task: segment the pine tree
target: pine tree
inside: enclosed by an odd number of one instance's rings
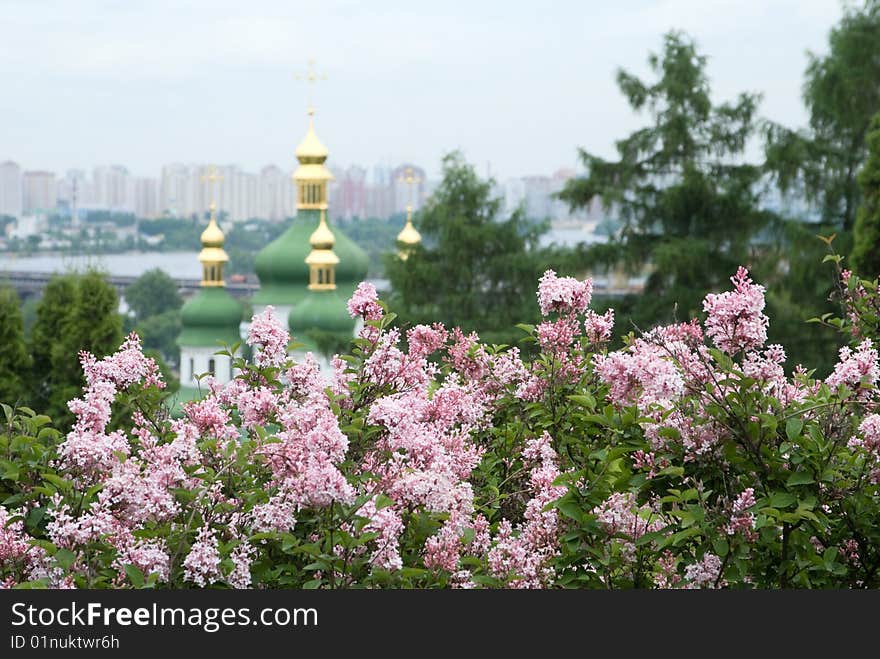
[[[11,405],[28,403],[27,378],[30,367],[30,361],[24,340],[23,323],[19,299],[12,287],[0,286],[0,401]]]
[[[571,180],[560,195],[574,207],[586,207],[596,196],[622,224],[620,239],[594,250],[596,257],[627,264],[635,273],[650,265],[644,295],[628,297],[619,307],[620,316],[628,315],[641,327],[670,320],[677,314],[681,319],[700,312],[700,301],[707,290],[722,285],[739,264],[750,265],[753,236],[769,220],[757,207],[756,189],[762,170],[744,160],[745,145],[756,130],[757,95],[742,93],[734,103],[712,104],[705,57],[698,53],[692,39],[674,31],[664,36],[663,52],[648,57],[655,79],[647,82],[621,69],[616,82],[634,111],[648,111],[650,123],[615,143],[619,158],[613,162],[580,150],[588,176]],[[619,326],[630,326],[624,319]]]
[[[852,268],[859,276],[869,279],[880,277],[880,112],[874,118],[867,136],[868,158],[858,177],[862,198],[861,204],[858,211],[854,233],[854,244],[851,259]]]

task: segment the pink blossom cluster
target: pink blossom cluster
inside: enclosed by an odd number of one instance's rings
[[[622,558],[627,562],[634,560],[636,553],[636,541],[647,533],[657,532],[663,529],[664,525],[657,513],[648,505],[639,506],[633,492],[618,492],[612,494],[601,504],[592,510],[592,514],[596,515],[597,522],[616,543],[620,548]]]
[[[357,512],[358,516],[368,519],[362,530],[365,533],[376,533],[377,537],[372,542],[375,548],[370,558],[370,564],[386,570],[396,570],[402,568],[403,564],[399,551],[399,538],[404,529],[404,525],[399,512],[395,510],[393,506],[376,507],[375,499],[370,499]]]
[[[854,351],[846,346],[839,348],[839,359],[831,375],[827,377],[825,381],[827,385],[833,388],[844,386],[854,391],[858,391],[863,396],[869,396],[871,392],[865,387],[876,387],[880,374],[880,365],[878,365],[878,353],[870,339],[864,339]]]
[[[80,352],[80,358],[86,382],[89,386],[97,382],[103,382],[112,383],[117,390],[122,391],[135,384],[141,384],[145,387],[153,386],[164,389],[165,384],[161,377],[158,367],[154,360],[145,356],[141,348],[141,339],[136,333],[131,332],[115,353],[100,360],[86,351]]]
[[[552,445],[552,438],[546,432],[542,436],[528,440],[523,451],[523,459],[533,464],[528,484],[533,497],[527,503],[523,522],[514,527],[508,519],[502,520],[487,556],[490,572],[510,587],[531,589],[545,587],[553,579],[555,572],[550,562],[559,554],[559,538],[561,527],[558,510],[547,507],[567,492],[567,486],[553,484],[561,474],[558,467],[558,456]]]
[[[725,528],[727,535],[733,535],[740,533],[747,541],[753,541],[757,539],[757,534],[755,531],[755,516],[749,509],[756,505],[756,502],[753,488],[749,487],[744,490],[736,499],[733,504],[730,519]]]
[[[361,317],[365,320],[379,320],[383,315],[383,311],[378,301],[377,292],[373,284],[366,282],[361,282],[347,303],[347,308],[350,316],[353,318]]]
[[[632,345],[621,351],[613,352],[607,355],[597,354],[593,356],[593,364],[597,374],[610,387],[609,399],[616,404],[621,405],[635,404],[643,410],[654,404],[668,406],[678,399],[684,392],[684,380],[681,371],[661,347],[642,339],[636,339]]]
[[[216,533],[209,525],[204,525],[199,531],[197,539],[192,545],[183,563],[185,580],[201,587],[221,580],[220,563],[220,557]]]
[[[766,342],[769,319],[763,312],[765,304],[764,287],[753,283],[744,267],[740,267],[731,279],[735,290],[716,294],[708,294],[703,301],[703,310],[707,313],[706,328],[707,334],[718,348],[724,352],[731,355],[741,351],[755,350]]]
[[[726,585],[722,577],[722,560],[717,556],[710,553],[706,553],[701,560],[696,563],[689,565],[685,570],[685,579],[686,583],[685,588],[691,589],[710,588],[717,588]]]
[[[592,298],[593,284],[591,279],[580,281],[571,277],[557,277],[554,270],[547,270],[540,279],[537,294],[541,315],[546,316],[553,312],[557,312],[565,314],[576,314],[585,312]]]
[[[254,316],[248,330],[247,344],[254,347],[254,360],[257,365],[263,367],[281,367],[287,362],[287,347],[290,342],[290,335],[287,329],[283,327],[276,316],[272,305],[267,305],[262,313]]]
[[[354,491],[336,465],[344,460],[348,447],[348,437],[340,430],[338,420],[324,391],[317,363],[312,360],[303,364],[308,368],[300,373],[300,380],[308,383],[308,388],[297,396],[282,396],[278,402],[276,417],[282,428],[276,435],[280,441],[266,444],[258,450],[266,457],[273,474],[272,484],[279,493],[273,500],[285,511],[289,502],[294,502],[296,507],[326,507],[335,501],[348,502],[354,499]]]

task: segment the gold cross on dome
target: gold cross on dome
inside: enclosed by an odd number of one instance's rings
[[[307,62],[307,72],[304,74],[296,74],[295,79],[299,81],[304,81],[308,84],[307,91],[307,100],[310,111],[312,110],[313,102],[312,94],[314,84],[319,81],[327,81],[327,74],[317,74],[315,68],[316,63],[315,59],[311,58]]]
[[[213,196],[213,184],[223,180],[223,176],[219,174],[217,168],[213,165],[208,168],[208,174],[203,174],[200,178],[202,183],[208,182],[208,195],[210,198],[209,209],[213,212],[217,208]]]
[[[407,167],[404,174],[396,179],[400,182],[404,183],[408,189],[408,203],[407,210],[411,212],[412,206],[412,197],[413,187],[417,184],[422,182],[421,177],[416,176],[412,168],[411,167]]]

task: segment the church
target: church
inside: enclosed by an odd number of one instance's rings
[[[254,315],[271,305],[280,321],[287,324],[296,343],[303,344],[290,355],[297,361],[310,351],[324,368],[328,361],[313,336],[324,336],[337,341],[351,339],[359,329],[347,312],[346,303],[360,282],[366,279],[369,263],[368,255],[339,229],[330,225],[328,218],[328,184],[334,179],[326,164],[329,152],[317,136],[314,125],[314,108],[309,107],[307,133],[294,152],[299,165],[293,175],[293,183],[296,187],[296,216],[288,229],[256,255],[255,266],[260,288],[251,299]],[[201,235],[202,248],[198,256],[202,269],[201,289],[183,307],[181,313],[182,329],[177,341],[180,351],[180,390],[177,395],[175,409],[185,401],[201,398],[205,386],[199,387],[199,376],[210,373],[218,383],[225,384],[235,377],[230,357],[218,353],[224,344],[242,343],[242,305],[226,291],[223,270],[229,258],[224,249],[224,235],[215,218],[216,204],[211,201],[209,224]],[[406,258],[408,251],[422,239],[412,223],[412,209],[409,205],[405,227],[397,237],[400,258]]]

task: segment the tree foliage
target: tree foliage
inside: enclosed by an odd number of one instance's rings
[[[853,228],[860,195],[857,173],[867,157],[866,136],[871,119],[880,107],[880,0],[867,0],[862,7],[845,7],[843,19],[829,33],[829,51],[827,55],[810,54],[803,89],[803,97],[810,117],[808,129],[795,130],[773,123],[766,124],[768,162],[782,190],[794,189],[821,207],[824,219],[847,231]]]
[[[13,404],[27,399],[27,379],[30,369],[30,358],[27,352],[24,337],[23,322],[18,295],[10,286],[0,285],[0,401]]]
[[[125,290],[124,296],[127,304],[134,313],[136,320],[140,321],[174,310],[179,310],[183,303],[176,283],[167,273],[159,268],[153,268],[140,276],[129,286]]]
[[[63,428],[73,419],[66,402],[76,396],[83,384],[82,370],[79,361],[80,351],[84,350],[98,356],[103,356],[111,352],[118,346],[122,336],[122,318],[118,312],[119,300],[115,289],[101,272],[90,270],[81,274],[56,275],[47,285],[37,310],[37,318],[31,333],[31,352],[34,363],[33,395],[35,407],[45,411]]]
[[[857,178],[861,189],[861,204],[858,210],[854,233],[854,242],[851,260],[852,269],[862,277],[873,278],[880,275],[880,112],[874,117],[867,139],[869,152],[866,163]]]
[[[648,113],[651,123],[616,142],[618,159],[611,162],[582,149],[580,154],[588,175],[569,181],[560,196],[575,208],[587,206],[595,196],[623,223],[613,256],[637,271],[646,263],[652,268],[645,285],[645,294],[635,299],[629,312],[639,325],[672,318],[676,303],[684,316],[697,312],[702,290],[718,286],[737,263],[750,263],[750,246],[757,231],[769,218],[757,208],[756,185],[761,178],[761,167],[744,162],[745,146],[756,130],[757,94],[742,93],[734,103],[712,104],[705,57],[697,52],[694,42],[684,34],[673,32],[665,34],[662,51],[647,58],[656,79],[647,82],[621,69],[616,82],[634,111]],[[606,259],[613,255],[603,247]]]
[[[516,322],[534,318],[533,283],[548,264],[547,253],[539,248],[539,238],[546,230],[546,225],[529,222],[520,209],[507,218],[501,216],[501,200],[492,196],[492,181],[482,181],[460,153],[454,151],[443,159],[443,180],[414,220],[424,240],[404,261],[393,254],[386,257],[386,271],[393,292],[391,298],[403,321],[418,323],[439,321],[468,330],[478,330],[487,337],[511,338],[510,327]]]

